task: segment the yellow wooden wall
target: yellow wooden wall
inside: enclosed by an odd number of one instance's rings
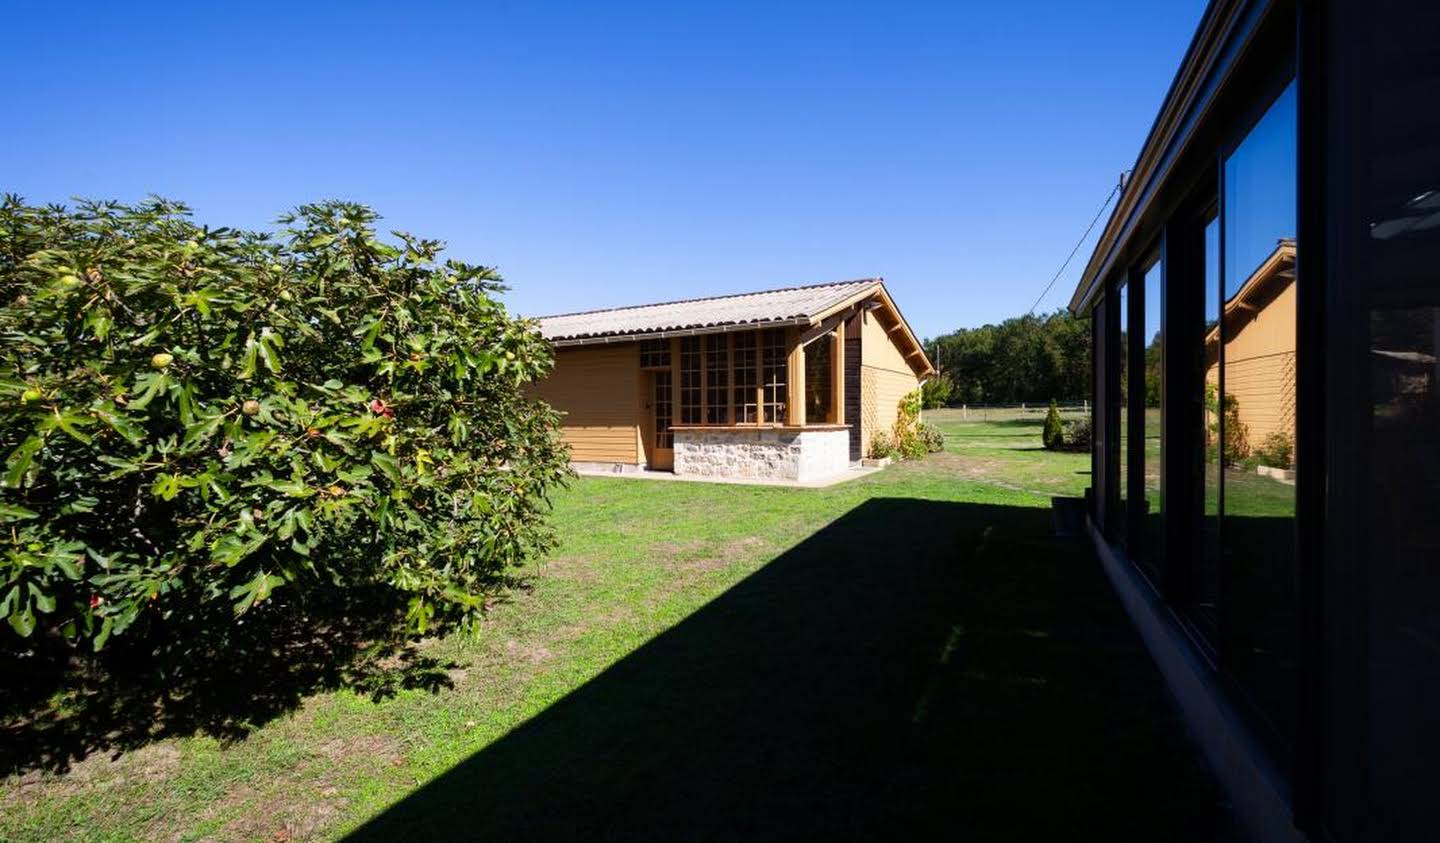
[[[891,333],[873,312],[867,311],[862,314],[861,389],[862,398],[861,431],[863,449],[867,454],[875,432],[890,431],[898,415],[898,403],[903,396],[919,387],[920,382]]]
[[[562,436],[570,446],[572,461],[637,464],[640,460],[641,415],[638,347],[634,342],[614,345],[557,349],[555,370],[536,387],[536,395],[566,415],[562,420]]]
[[[1292,283],[1236,331],[1225,347],[1225,391],[1237,399],[1240,419],[1246,426],[1248,441],[1252,448],[1261,445],[1270,433],[1281,432],[1293,438],[1295,417],[1296,333],[1296,285]],[[1212,366],[1207,373],[1207,382],[1218,383],[1217,367]]]

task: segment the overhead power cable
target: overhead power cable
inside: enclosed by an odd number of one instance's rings
[[[1047,284],[1026,315],[1033,315],[1036,309],[1068,266],[1108,207],[1112,199],[1125,188],[1127,171],[1125,171],[1107,196],[1101,207],[1089,224],[1080,238],[1061,266]]]

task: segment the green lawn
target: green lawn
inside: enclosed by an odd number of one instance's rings
[[[1044,496],[1055,495],[1080,496],[1090,484],[1091,457],[1089,453],[1059,453],[1045,450],[1039,438],[1043,418],[1033,417],[978,422],[965,420],[960,410],[933,410],[924,412],[924,420],[937,426],[946,435],[946,452],[951,458],[947,463],[959,477]]]
[[[96,753],[62,774],[31,772],[0,781],[0,840],[192,840],[427,839],[905,837],[927,832],[984,839],[1212,839],[1224,823],[1213,785],[1184,739],[1153,668],[1085,545],[1052,539],[1048,494],[1077,494],[1087,485],[1088,457],[1039,450],[1038,423],[969,425],[941,417],[948,451],[821,491],[585,477],[555,500],[561,550],[532,571],[528,586],[492,610],[479,641],[427,641],[426,652],[457,664],[439,691],[403,690],[379,702],[347,689],[317,692],[235,741],[198,734],[167,738],[118,755]]]

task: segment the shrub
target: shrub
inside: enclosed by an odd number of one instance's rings
[[[938,409],[947,405],[954,391],[954,383],[948,373],[942,373],[936,375],[923,383],[921,387],[921,403],[923,409]]]
[[[1092,427],[1090,419],[1082,418],[1065,423],[1062,433],[1060,447],[1065,450],[1076,451],[1089,451],[1092,445]]]
[[[327,201],[282,217],[278,235],[197,226],[183,205],[156,199],[135,206],[86,202],[73,209],[31,207],[9,196],[0,203],[0,444],[5,460],[0,516],[6,524],[0,567],[0,615],[21,638],[42,630],[100,649],[112,635],[153,635],[183,643],[184,629],[221,629],[274,595],[335,594],[358,586],[403,595],[411,631],[474,623],[510,567],[550,547],[547,494],[569,476],[554,412],[521,391],[551,368],[552,352],[530,323],[511,317],[492,295],[503,288],[493,269],[440,258],[442,244],[397,232],[393,246],[376,239],[376,213],[360,205]]]
[[[870,457],[874,459],[883,459],[897,456],[898,450],[891,435],[883,431],[873,434],[870,447]]]
[[[920,437],[927,453],[938,453],[944,451],[944,438],[943,434],[936,426],[922,422],[920,426]]]
[[[1045,449],[1056,450],[1064,447],[1062,423],[1056,402],[1051,399],[1042,430],[1042,442]]]
[[[1268,435],[1256,450],[1254,454],[1261,464],[1276,468],[1289,469],[1293,464],[1293,454],[1294,450],[1292,438],[1284,431],[1275,431]]]
[[[1250,455],[1247,425],[1240,419],[1238,398],[1232,394],[1226,394],[1222,403],[1215,384],[1206,384],[1204,396],[1207,422],[1205,436],[1207,460],[1213,460],[1215,445],[1218,439],[1219,421],[1222,412],[1224,417],[1224,439],[1223,444],[1224,460],[1227,465],[1238,464]]]
[[[908,393],[899,400],[897,408],[897,417],[892,429],[892,439],[898,455],[906,459],[918,459],[926,454],[926,445],[921,433],[921,390],[917,389]]]
[[[1224,451],[1226,464],[1237,464],[1250,456],[1250,446],[1248,440],[1248,426],[1240,419],[1238,399],[1234,395],[1226,394],[1223,401],[1224,423]]]

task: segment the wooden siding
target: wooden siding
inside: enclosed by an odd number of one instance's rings
[[[1296,287],[1291,283],[1242,325],[1230,327],[1233,335],[1225,347],[1225,392],[1237,398],[1240,421],[1247,427],[1247,439],[1252,448],[1261,445],[1269,434],[1280,432],[1293,438],[1295,430],[1296,324]],[[1207,373],[1207,383],[1218,383],[1218,368],[1212,365]]]
[[[868,454],[870,444],[875,434],[892,428],[898,416],[898,404],[903,396],[919,387],[920,382],[895,339],[895,323],[887,324],[867,310],[861,317],[862,342],[861,347],[861,435],[863,447]]]
[[[639,463],[641,429],[640,375],[637,346],[634,342],[615,345],[556,350],[556,368],[536,389],[536,395],[566,415],[562,421],[562,435],[571,448],[571,459],[578,462]]]
[[[557,348],[555,371],[533,391],[563,414],[562,435],[571,448],[572,461],[666,466],[666,455],[655,448],[648,392],[651,374],[641,370],[638,342]],[[858,423],[857,451],[868,453],[873,434],[893,428],[901,397],[917,388],[920,381],[904,350],[905,328],[892,309],[864,310],[839,324],[833,361],[847,376],[836,377],[834,400],[838,414],[849,423]],[[805,425],[805,387],[803,352],[798,344],[802,330],[792,327],[784,329],[787,363],[785,370],[790,425]],[[680,338],[670,338],[672,379],[679,388]],[[726,398],[734,396],[733,348],[728,353],[733,365],[727,375]],[[762,388],[757,367],[756,409],[763,418]],[[762,333],[756,332],[757,345],[763,346]],[[708,396],[703,378],[701,396]],[[679,394],[674,396],[678,414]]]

